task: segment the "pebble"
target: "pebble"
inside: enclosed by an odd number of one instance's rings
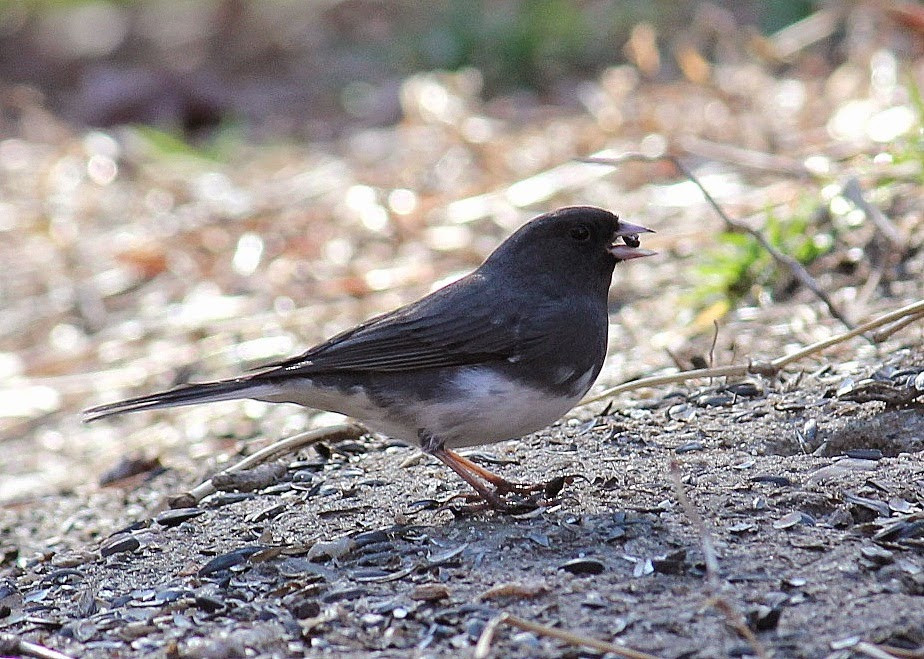
[[[95,559],[94,553],[87,551],[73,551],[68,553],[57,554],[51,558],[51,563],[53,566],[67,568],[74,567],[85,564]]]
[[[473,618],[465,625],[465,630],[469,638],[474,642],[480,638],[486,625],[485,621],[477,618]]]
[[[558,568],[575,575],[584,576],[601,574],[605,569],[604,564],[598,560],[590,558],[575,558],[563,564]]]
[[[213,597],[203,595],[199,595],[194,598],[195,605],[200,609],[208,613],[214,613],[221,610],[225,607],[225,603]]]
[[[681,421],[691,421],[696,415],[696,409],[686,403],[681,403],[671,406],[667,411],[667,416],[670,420]]]
[[[162,526],[170,528],[177,526],[184,522],[199,516],[206,511],[196,507],[186,507],[184,508],[177,508],[166,510],[155,517],[155,521]]]
[[[692,441],[681,445],[674,449],[675,453],[681,454],[704,450],[705,446],[702,442],[696,441]]]
[[[748,480],[752,482],[765,483],[769,483],[781,487],[791,486],[793,483],[789,478],[780,476],[764,475],[752,477]]]
[[[524,631],[513,635],[511,638],[512,643],[519,646],[525,646],[531,650],[540,650],[541,644],[537,636],[533,633]]]
[[[443,551],[428,557],[428,567],[434,567],[447,564],[449,563],[458,556],[468,547],[468,543],[465,543],[460,546]]]
[[[308,560],[314,560],[326,558],[330,558],[334,559],[343,557],[352,551],[355,546],[354,540],[348,536],[343,536],[330,541],[320,541],[314,544],[308,551],[307,556]]]
[[[700,397],[696,401],[697,404],[703,407],[720,407],[730,405],[734,402],[734,396],[729,394],[717,394],[715,395],[708,395]]]
[[[914,388],[919,391],[924,391],[924,370],[923,372],[918,373],[913,382]]]
[[[307,469],[302,469],[294,472],[292,475],[292,482],[300,484],[311,484],[315,479],[315,472]]]
[[[255,494],[246,492],[220,492],[209,497],[208,502],[209,506],[213,508],[217,508],[237,503],[251,499],[255,497]]]
[[[742,397],[756,397],[763,394],[763,389],[753,382],[743,382],[729,385],[724,389],[733,394]]]
[[[885,565],[894,561],[894,552],[876,545],[866,545],[861,547],[860,552],[863,557],[879,565]]]
[[[106,557],[121,553],[133,552],[140,548],[140,542],[136,537],[129,535],[117,535],[109,538],[102,543],[100,547],[100,556]]]
[[[273,519],[286,510],[287,506],[285,503],[279,503],[261,509],[257,511],[250,513],[245,517],[245,521],[249,523],[257,523]]]
[[[247,546],[216,556],[206,563],[197,573],[200,577],[210,575],[217,572],[231,568],[244,562],[251,556],[265,548],[261,546]]]
[[[782,611],[780,608],[775,608],[764,605],[759,605],[747,612],[747,618],[748,626],[755,631],[761,632],[775,629],[778,625]]]
[[[787,529],[803,524],[814,526],[815,523],[813,518],[805,513],[798,511],[793,511],[773,523],[773,527],[778,530]]]
[[[351,577],[354,581],[361,582],[374,582],[379,581],[390,576],[391,572],[378,568],[365,568],[355,570],[351,573]]]
[[[880,460],[884,457],[882,451],[878,449],[851,449],[846,451],[845,455],[850,458],[865,460],[871,460],[876,461]]]
[[[362,532],[353,536],[353,541],[354,545],[357,549],[362,548],[368,545],[389,541],[389,534],[383,529],[377,529],[375,530]]]
[[[435,601],[450,598],[450,590],[446,585],[438,583],[419,584],[411,591],[410,595],[411,599],[421,601]]]
[[[321,609],[320,605],[315,599],[302,599],[288,607],[293,616],[300,620],[317,617],[320,613]]]
[[[903,514],[907,514],[911,512],[912,508],[909,502],[899,497],[891,497],[888,503],[890,510]]]
[[[175,588],[168,588],[158,591],[154,596],[154,600],[161,603],[173,602],[185,597],[192,596],[192,591]]]
[[[877,541],[884,541],[899,540],[909,538],[914,538],[924,536],[924,520],[908,521],[902,520],[878,532],[872,538]]]
[[[664,556],[652,559],[651,561],[654,571],[665,574],[679,574],[684,571],[686,563],[686,550],[682,549],[678,549]]]
[[[349,587],[330,591],[321,596],[321,602],[328,604],[333,602],[354,600],[366,595],[370,592],[362,588],[352,588]]]

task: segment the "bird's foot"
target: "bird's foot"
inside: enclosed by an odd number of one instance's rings
[[[487,498],[478,493],[461,493],[451,498],[450,502],[454,500],[465,500],[462,504],[451,504],[447,506],[456,517],[463,517],[471,514],[490,511],[513,515],[518,515],[532,512],[543,506],[544,502],[533,500],[512,500],[499,497]]]
[[[545,489],[546,485],[543,483],[519,483],[508,481],[505,479],[497,477],[499,479],[493,482],[495,495],[504,496],[511,493],[521,495],[528,496]]]
[[[466,505],[465,512],[475,512],[489,509],[510,514],[520,514],[557,504],[557,496],[564,486],[580,476],[570,475],[557,477],[546,483],[532,484],[522,484],[509,481],[449,449],[439,445],[433,446],[422,441],[425,450],[448,466],[464,480],[471,485],[476,492],[465,496],[478,498],[481,503]]]
[[[529,484],[508,483],[508,487],[498,486],[486,492],[489,496],[481,492],[473,492],[461,493],[451,498],[450,501],[462,499],[467,502],[461,506],[450,506],[455,514],[462,515],[492,510],[508,514],[525,514],[541,508],[549,508],[560,504],[563,499],[558,496],[563,488],[582,475],[566,475],[554,478],[545,483]]]

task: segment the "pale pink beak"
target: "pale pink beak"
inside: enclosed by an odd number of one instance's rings
[[[613,243],[608,250],[617,260],[621,261],[655,255],[657,252],[639,247],[639,234],[644,233],[654,233],[654,231],[642,226],[620,221],[617,229],[613,235]],[[622,238],[624,244],[617,244],[618,238]]]

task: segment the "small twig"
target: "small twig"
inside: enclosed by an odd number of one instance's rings
[[[769,655],[752,630],[748,627],[742,614],[733,604],[726,599],[720,596],[713,596],[708,603],[725,616],[726,622],[741,638],[745,639],[754,651],[756,655],[762,659],[767,659]]]
[[[849,331],[828,339],[814,343],[790,355],[773,360],[770,364],[771,368],[778,370],[809,355],[819,352],[842,342],[910,315],[924,315],[924,301],[917,301],[865,323]]]
[[[475,659],[485,659],[489,654],[496,630],[502,623],[543,636],[556,639],[577,647],[587,647],[630,659],[657,659],[653,655],[603,641],[588,636],[582,635],[533,622],[508,613],[502,613],[487,624],[483,631],[475,648],[474,655]]]
[[[669,349],[671,348],[665,348],[665,351],[674,363],[678,370],[683,371],[685,367],[680,358],[674,352]]]
[[[876,659],[895,659],[901,657],[922,657],[924,654],[919,650],[910,653],[906,650],[884,646],[863,641],[860,641],[850,649]],[[901,650],[901,654],[897,653],[896,650]]]
[[[747,641],[758,657],[765,658],[769,656],[756,636],[746,623],[743,616],[735,605],[722,596],[718,560],[712,535],[701,516],[688,497],[682,482],[679,465],[676,460],[670,460],[669,471],[675,496],[687,516],[693,524],[698,534],[706,568],[706,581],[710,594],[708,603],[724,615],[727,623],[739,636]]]
[[[262,449],[220,472],[191,490],[172,498],[170,503],[173,508],[194,506],[207,496],[217,491],[214,482],[214,478],[242,471],[291,453],[310,445],[323,441],[337,442],[349,439],[356,439],[369,432],[362,426],[355,423],[346,423],[301,433],[278,441]]]
[[[917,321],[924,317],[924,311],[907,317],[898,321],[891,325],[882,328],[872,334],[873,341],[880,342],[886,340],[893,334],[916,321]]]
[[[5,656],[23,656],[34,657],[38,659],[72,659],[71,656],[22,639],[12,634],[6,633],[0,633],[0,655]]]
[[[915,649],[909,649],[881,644],[876,644],[874,647],[887,653],[888,659],[920,659],[924,658],[924,646],[920,646]],[[873,645],[864,641],[860,641],[855,647],[862,652],[868,646]]]
[[[706,566],[706,581],[716,594],[720,587],[718,561],[712,537],[706,526],[704,521],[688,497],[682,483],[679,465],[676,460],[671,460],[669,466],[669,473],[676,498],[696,529],[699,536]]]
[[[841,192],[842,196],[852,202],[862,211],[864,215],[888,241],[893,247],[902,252],[906,249],[906,240],[899,228],[877,207],[867,200],[860,183],[856,177],[849,177],[843,186]]]
[[[679,146],[684,152],[711,160],[728,163],[743,168],[761,172],[770,172],[803,179],[811,178],[812,174],[802,161],[789,157],[742,148],[734,145],[715,142],[692,136],[686,136],[679,139]]]
[[[917,301],[872,320],[853,329],[830,338],[812,344],[792,354],[780,357],[768,362],[753,362],[707,369],[699,369],[664,375],[654,376],[631,381],[609,388],[598,394],[581,401],[580,406],[599,401],[624,392],[690,380],[723,376],[738,377],[751,373],[763,375],[773,375],[790,364],[852,338],[883,326],[902,321],[902,328],[910,322],[924,317],[924,301]]]
[[[759,231],[729,217],[690,169],[685,166],[678,157],[667,153],[652,156],[641,153],[629,152],[614,158],[599,158],[595,157],[579,158],[577,160],[584,163],[614,166],[631,161],[654,162],[666,160],[670,162],[700,190],[707,202],[719,216],[725,225],[727,231],[748,234],[781,265],[789,269],[795,278],[824,302],[831,314],[849,328],[854,326],[840,311],[825,291],[824,292],[806,269],[794,258],[774,247]]]
[[[697,369],[662,375],[648,377],[623,383],[609,388],[595,395],[581,401],[578,406],[582,406],[603,400],[619,394],[638,389],[652,387],[681,382],[693,379],[699,379],[726,376],[734,377],[746,375],[748,371],[749,365],[731,365],[714,368]]]
[[[789,60],[799,52],[809,46],[829,37],[834,33],[843,17],[843,13],[835,8],[827,8],[818,11],[800,20],[785,27],[767,38],[773,50],[773,55],[781,61]]]
[[[719,334],[719,324],[717,320],[713,320],[714,330],[713,336],[709,351],[709,368],[712,368],[714,365],[714,356]]]
[[[488,621],[479,637],[473,653],[473,659],[485,659],[489,656],[492,643],[497,629],[507,618],[509,614],[502,613]]]

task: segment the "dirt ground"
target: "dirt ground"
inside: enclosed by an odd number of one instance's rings
[[[178,509],[174,498],[283,437],[344,422],[339,416],[250,401],[141,413],[85,426],[81,409],[182,383],[230,376],[301,350],[377,312],[396,307],[473,268],[522,221],[555,207],[591,203],[658,230],[643,241],[660,255],[618,267],[611,293],[610,354],[594,393],[619,382],[699,367],[764,362],[845,331],[826,303],[740,233],[730,232],[693,183],[668,161],[588,165],[577,156],[666,152],[678,156],[728,213],[798,257],[830,302],[856,325],[924,298],[924,219],[920,25],[913,7],[857,3],[849,13],[819,13],[831,31],[797,46],[783,38],[757,43],[743,28],[690,43],[675,55],[682,77],[667,82],[645,69],[642,37],[632,61],[574,86],[569,107],[512,99],[482,99],[478,72],[422,73],[400,82],[399,122],[316,143],[237,144],[217,154],[140,129],[85,130],[64,122],[25,89],[0,86],[0,634],[0,654],[86,657],[469,656],[556,657],[601,656],[605,650],[580,645],[595,639],[656,657],[921,657],[924,652],[924,361],[922,319],[888,334],[858,336],[767,376],[718,378],[645,388],[577,408],[552,428],[522,439],[483,447],[469,456],[513,481],[551,484],[547,504],[518,515],[459,509],[467,486],[437,463],[383,437],[357,436],[303,448]],[[790,47],[785,61],[764,51]]]
[[[521,515],[452,512],[450,498],[465,488],[429,459],[403,465],[410,452],[379,439],[334,443],[285,460],[273,484],[253,492],[220,492],[171,516],[164,499],[197,484],[197,475],[169,469],[135,486],[50,497],[4,511],[5,562],[0,591],[5,630],[76,656],[160,655],[199,657],[328,654],[340,656],[453,656],[471,652],[489,620],[503,612],[665,657],[753,656],[758,650],[730,629],[728,615],[710,606],[701,539],[672,489],[669,463],[675,460],[685,491],[704,519],[718,555],[722,598],[744,617],[767,655],[783,657],[852,656],[859,641],[913,650],[924,644],[924,464],[924,416],[919,405],[898,409],[841,400],[834,394],[847,378],[878,378],[904,388],[924,371],[919,347],[898,349],[885,361],[825,368],[794,383],[756,379],[748,384],[687,389],[601,415],[584,410],[544,433],[477,452],[476,459],[518,481],[538,482],[560,475],[580,476],[562,490],[560,504]],[[557,641],[501,627],[493,638],[492,656],[587,655]]]

